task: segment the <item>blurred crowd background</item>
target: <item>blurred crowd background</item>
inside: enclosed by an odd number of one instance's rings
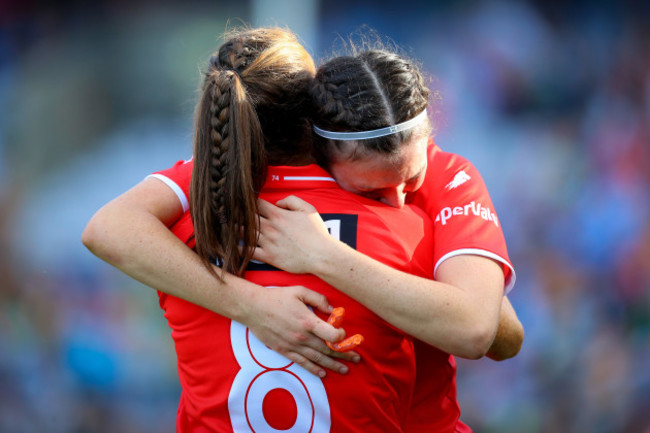
[[[191,154],[192,119],[200,71],[227,25],[287,25],[297,32],[316,58],[328,56],[341,39],[364,24],[396,42],[423,65],[443,99],[436,112],[436,142],[443,148],[468,157],[482,172],[502,222],[518,281],[510,296],[527,332],[520,355],[505,362],[459,360],[458,381],[463,420],[479,432],[583,433],[650,433],[650,3],[646,1],[317,1],[90,1],[0,0],[0,431],[10,433],[45,432],[173,432],[179,390],[171,339],[154,291],[133,281],[92,256],[79,242],[84,225],[99,207],[149,174]]]

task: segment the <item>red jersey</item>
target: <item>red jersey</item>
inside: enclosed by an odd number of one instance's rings
[[[426,211],[434,220],[434,238],[433,242],[435,270],[445,259],[462,254],[480,255],[491,258],[502,264],[506,285],[506,293],[514,286],[515,274],[509,259],[502,229],[486,187],[478,171],[469,161],[457,155],[443,151],[431,142],[428,151],[428,167],[424,183],[418,191],[408,197],[408,201]],[[417,377],[410,415],[404,431],[416,433],[425,431],[446,432],[472,432],[459,420],[460,410],[456,396],[456,363],[454,357],[424,343],[415,341]],[[177,183],[171,181],[161,173],[155,174],[176,190],[183,207],[187,211],[191,173],[191,163],[180,162],[172,169]]]
[[[488,257],[502,264],[505,280],[505,293],[509,292],[514,285],[515,279],[514,269],[509,259],[501,226],[485,184],[478,170],[466,159],[458,155],[443,151],[431,141],[428,150],[428,163],[424,183],[417,191],[407,197],[407,202],[422,208],[434,221],[435,234],[434,249],[435,270],[444,260],[457,255],[468,254]]]
[[[243,325],[178,298],[160,293],[160,303],[171,328],[178,359],[179,378],[183,388],[177,419],[177,431],[255,432],[279,430],[321,432],[402,432],[408,416],[415,382],[415,356],[411,337],[384,321],[362,305],[312,275],[293,275],[260,263],[253,263],[244,278],[264,286],[302,285],[325,295],[331,305],[346,307],[344,326],[349,335],[360,333],[366,338],[358,350],[363,361],[351,367],[347,375],[331,374],[321,379],[266,347]],[[292,193],[315,205],[333,235],[363,253],[400,270],[429,278],[433,277],[432,223],[419,208],[396,209],[341,190],[327,172],[314,165],[302,167],[270,167],[267,183],[260,195],[272,203]],[[181,163],[155,175],[187,194],[192,161]],[[171,228],[183,241],[189,241],[192,232],[191,219],[187,213]]]
[[[514,270],[510,262],[502,229],[486,187],[478,171],[470,162],[456,154],[445,152],[431,142],[428,151],[428,164],[424,184],[406,200],[422,209],[434,220],[434,258],[436,271],[443,261],[456,255],[469,254],[491,258],[502,264],[506,286],[506,293],[513,287],[515,280]],[[466,433],[472,430],[459,420],[460,410],[456,395],[456,363],[454,357],[420,341],[415,341],[417,372],[417,381],[409,421],[405,430],[409,432]],[[454,380],[448,381],[438,380],[442,370]]]

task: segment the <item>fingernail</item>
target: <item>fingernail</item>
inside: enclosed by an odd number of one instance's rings
[[[354,356],[352,359],[353,362],[355,363],[359,363],[360,361],[360,356]]]
[[[320,370],[318,373],[318,375],[320,378],[324,378],[326,376],[326,372],[324,370]]]
[[[347,374],[348,372],[348,367],[346,366],[342,366],[341,368],[340,366],[339,372],[342,374]]]

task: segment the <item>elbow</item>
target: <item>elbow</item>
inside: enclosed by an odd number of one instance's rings
[[[82,244],[92,253],[101,259],[110,263],[115,263],[119,258],[113,253],[110,247],[111,243],[110,240],[109,227],[107,222],[103,221],[103,217],[98,213],[93,216],[82,233],[81,238]]]
[[[496,326],[490,326],[487,324],[477,324],[470,331],[462,354],[457,354],[464,358],[475,360],[482,358],[487,355],[494,340],[496,333]]]
[[[525,338],[525,333],[523,327],[520,323],[519,328],[515,334],[512,338],[513,342],[511,346],[509,351],[504,354],[506,356],[502,360],[511,358],[517,356],[520,351],[523,344],[524,336]]]
[[[81,241],[84,246],[94,254],[101,242],[99,241],[98,228],[95,222],[95,217],[93,217],[87,225],[82,233],[81,237]]]
[[[495,341],[487,354],[489,358],[495,361],[503,361],[514,357],[518,355],[522,347],[525,334],[522,324],[518,322],[516,327],[507,333],[498,333]]]
[[[501,350],[492,353],[492,349],[488,354],[490,358],[496,361],[501,361],[512,358],[518,355],[522,347],[525,334],[523,327],[520,325],[518,329],[509,336],[508,340],[508,344],[504,344]]]

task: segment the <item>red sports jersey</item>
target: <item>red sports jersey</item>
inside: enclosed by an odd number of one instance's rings
[[[280,430],[314,432],[402,432],[408,416],[415,382],[415,357],[411,338],[387,323],[359,303],[312,275],[293,275],[260,263],[253,263],[244,277],[263,286],[302,285],[324,294],[332,305],[346,307],[344,325],[348,335],[359,333],[366,339],[358,349],[362,362],[351,367],[348,375],[332,374],[320,379],[266,347],[242,325],[178,298],[160,293],[160,302],[172,331],[178,359],[179,378],[183,388],[176,426],[179,432],[220,431],[255,432]],[[403,271],[430,278],[433,274],[432,237],[431,222],[420,209],[413,207],[398,209],[343,191],[325,171],[316,166],[300,167],[271,167],[261,198],[274,202],[292,193],[315,205],[333,235],[365,254]],[[192,163],[184,162],[155,175],[186,195]],[[171,228],[184,241],[190,240],[192,229],[188,212]],[[454,379],[447,375],[438,379],[450,382]]]
[[[410,202],[423,209],[434,219],[434,256],[435,270],[446,259],[456,255],[465,254],[481,255],[499,261],[503,266],[507,292],[514,286],[515,274],[509,259],[501,227],[483,180],[474,166],[465,159],[457,155],[443,151],[431,142],[428,152],[428,167],[424,183],[420,189],[409,197]],[[416,341],[417,377],[411,411],[405,431],[414,433],[425,431],[448,432],[472,432],[469,428],[459,421],[460,411],[456,397],[456,365],[454,357],[426,344]],[[176,191],[183,206],[187,211],[192,164],[181,161],[169,170],[152,175],[159,177]],[[183,240],[187,240],[192,234],[191,229]],[[173,183],[169,178],[176,179]]]
[[[434,258],[436,271],[443,261],[454,256],[464,254],[480,255],[494,259],[502,264],[506,285],[506,293],[513,287],[515,280],[514,270],[510,262],[500,223],[485,185],[478,171],[470,162],[456,154],[444,152],[431,141],[428,151],[428,164],[424,184],[407,200],[425,211],[434,221]],[[438,432],[442,433],[471,432],[470,428],[459,420],[460,410],[456,396],[456,363],[454,357],[422,342],[415,340],[417,372],[417,381],[409,420],[405,432]],[[453,378],[453,384],[438,380],[439,370],[431,370],[432,365],[442,368]]]
[[[464,254],[479,255],[491,258],[502,264],[506,285],[506,293],[514,287],[515,277],[514,270],[508,256],[506,245],[501,226],[485,184],[478,170],[466,159],[458,155],[443,151],[431,141],[428,150],[428,164],[424,183],[416,192],[408,196],[407,201],[423,209],[434,221],[435,238],[434,243],[434,257],[436,270],[443,261],[451,257]]]

